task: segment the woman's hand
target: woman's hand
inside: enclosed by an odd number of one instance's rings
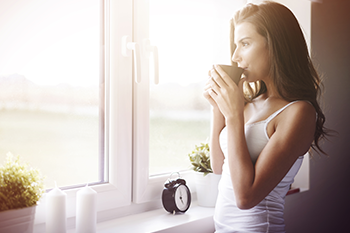
[[[215,65],[213,69],[208,72],[210,77],[205,88],[204,96],[208,99],[209,103],[215,108],[216,106],[221,112],[226,120],[231,118],[235,118],[240,115],[243,115],[244,106],[243,85],[244,78],[242,78],[237,86],[233,81],[223,70],[219,65]]]
[[[214,111],[220,111],[214,99],[211,97],[210,92],[212,91],[212,87],[213,83],[212,78],[210,75],[211,72],[209,70],[209,77],[207,82],[204,88],[203,95],[208,101],[211,106],[212,106]]]

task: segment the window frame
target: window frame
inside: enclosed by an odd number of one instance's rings
[[[172,172],[179,172],[177,171],[168,171],[168,173],[150,176],[149,169],[149,125],[150,119],[149,112],[150,82],[153,82],[153,77],[149,76],[149,69],[150,64],[144,44],[149,37],[149,0],[134,0],[134,28],[133,32],[135,42],[140,44],[142,48],[141,51],[142,62],[141,67],[142,79],[140,83],[133,82],[134,100],[133,104],[134,108],[133,123],[133,176],[132,185],[133,189],[132,198],[132,202],[136,204],[149,203],[156,201],[160,202],[161,194],[165,184]],[[194,177],[191,175],[193,171],[188,170],[186,171],[181,171],[181,177],[185,179],[190,187],[193,194],[195,192]]]
[[[145,54],[145,51],[142,51],[141,58],[142,56],[141,71],[142,81],[139,83],[134,82],[133,88],[134,94],[134,99],[133,108],[134,113],[133,120],[133,194],[133,202],[138,203],[144,203],[156,199],[156,193],[158,193],[158,198],[161,191],[158,186],[161,176],[151,180],[149,177],[149,101],[149,61]],[[133,38],[136,43],[142,45],[144,39],[149,37],[149,0],[134,0],[134,19]]]
[[[129,205],[131,204],[132,164],[132,101],[132,57],[123,57],[121,54],[122,35],[132,35],[132,11],[133,3],[130,1],[116,0],[101,0],[103,3],[102,11],[104,12],[104,19],[106,23],[107,33],[104,46],[106,46],[105,61],[105,87],[106,98],[105,107],[106,110],[105,115],[106,120],[105,125],[106,129],[105,134],[105,147],[108,151],[108,155],[105,164],[109,163],[104,172],[108,174],[108,183],[102,183],[91,186],[97,193],[97,212],[101,212]],[[76,193],[80,188],[72,188],[63,191],[67,194],[66,205],[66,215],[67,219],[75,217],[76,207]],[[35,220],[35,225],[46,223],[45,222],[46,192],[41,199],[36,211]]]

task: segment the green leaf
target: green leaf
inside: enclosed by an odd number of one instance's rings
[[[44,178],[38,170],[32,168],[27,164],[21,163],[19,155],[14,158],[12,154],[8,152],[7,159],[4,165],[0,167],[0,211],[20,208],[32,206],[36,204],[42,195],[45,191],[44,186]]]
[[[202,143],[198,146],[199,145],[195,145],[195,149],[188,155],[194,171],[203,172],[205,176],[206,175],[213,172],[211,167],[210,160],[210,152],[208,143]]]

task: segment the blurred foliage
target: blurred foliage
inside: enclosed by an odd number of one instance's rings
[[[2,166],[0,166],[0,211],[28,207],[36,205],[42,195],[45,191],[43,182],[44,178],[37,169],[30,168],[28,164],[22,163],[19,156],[15,157],[10,153],[8,153],[6,163]]]
[[[195,149],[188,155],[192,165],[193,166],[192,169],[197,172],[203,172],[205,177],[208,173],[213,173],[210,162],[210,154],[209,147],[208,143],[201,143],[199,146],[195,145]]]

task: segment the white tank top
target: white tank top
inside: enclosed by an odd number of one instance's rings
[[[241,210],[237,207],[228,164],[226,159],[224,161],[222,176],[219,185],[219,193],[216,205],[214,217],[216,233],[240,232],[238,233],[276,232],[280,233],[285,232],[285,228],[283,214],[284,209],[285,197],[302,163],[304,156],[300,156],[283,179],[259,204],[252,208],[247,210]],[[269,140],[266,128],[269,122],[287,107],[296,102],[296,101],[288,104],[274,113],[265,120],[250,124],[245,124],[245,133],[248,149],[254,165],[260,153]],[[227,130],[225,127],[220,134],[220,146],[227,159]]]

